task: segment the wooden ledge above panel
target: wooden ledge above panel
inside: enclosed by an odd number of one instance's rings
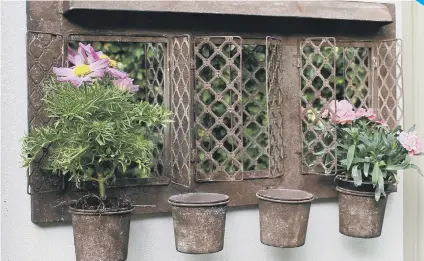
[[[386,4],[365,2],[343,1],[236,1],[224,1],[220,0],[210,1],[107,1],[80,0],[76,1],[63,1],[63,8],[64,14],[76,10],[86,10],[129,11],[148,12],[181,13],[208,14],[216,14],[275,17],[309,18],[341,20],[363,21],[387,23],[393,22],[393,18]]]

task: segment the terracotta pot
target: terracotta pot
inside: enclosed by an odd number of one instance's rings
[[[74,242],[77,261],[122,261],[127,260],[131,213],[135,208],[112,211],[106,211],[99,213],[99,211],[75,209],[71,203],[69,211],[72,215],[72,221],[74,237]]]
[[[172,211],[174,227],[174,231],[176,250],[183,253],[194,254],[202,254],[219,252],[223,249],[224,241],[226,213],[226,207],[230,199],[227,195],[212,193],[186,193],[188,194],[175,195],[170,197],[169,202],[172,206]]]
[[[283,189],[269,189],[258,191],[256,195],[259,199],[260,231],[260,239],[263,244],[276,247],[288,248],[299,247],[305,244],[309,216],[311,203],[314,198],[313,194],[301,190]]]
[[[355,187],[355,190],[351,189],[354,181],[344,180],[340,182],[340,177],[336,177],[336,180],[338,180],[336,189],[339,193],[339,229],[340,233],[350,237],[365,238],[372,238],[379,237],[381,234],[387,200],[389,193],[387,191],[387,197],[381,197],[378,202],[375,199],[374,189],[371,193],[367,183],[363,186]],[[346,182],[350,185],[345,186]]]

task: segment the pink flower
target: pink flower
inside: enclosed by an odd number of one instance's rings
[[[86,64],[87,60],[87,56],[81,47],[80,49],[79,47],[78,54],[73,53],[72,60],[76,66],[69,68],[61,68],[53,67],[53,72],[58,76],[57,80],[61,82],[71,82],[74,86],[79,87],[84,82],[90,82],[93,77],[102,77],[105,71],[108,66],[108,59],[102,59],[90,64]]]
[[[351,123],[353,121],[357,119],[354,111],[338,111],[334,121],[338,124],[342,124],[342,125]]]
[[[333,122],[344,125],[344,124],[349,123],[356,119],[356,115],[354,111],[353,110],[353,105],[351,104],[346,100],[338,101],[334,101],[334,100],[329,103],[328,108],[323,110],[321,115],[324,119],[330,117]]]
[[[371,108],[367,110],[363,108],[359,108],[356,112],[356,116],[358,119],[364,117],[368,118],[370,120],[374,120],[378,117],[373,113],[373,109]]]
[[[418,139],[416,131],[412,131],[410,132],[401,132],[397,138],[403,147],[407,150],[409,155],[412,156],[424,152],[424,144]]]
[[[388,126],[388,124],[383,120],[379,120],[375,122],[387,128]]]
[[[81,43],[80,42],[80,47],[84,49],[87,52],[88,56],[88,60],[90,63],[95,62],[102,59],[107,59],[109,64],[108,68],[106,69],[106,73],[110,74],[112,77],[116,78],[123,79],[128,77],[128,74],[117,69],[116,70],[117,64],[117,62],[101,52],[102,51],[96,52],[94,49],[91,45],[85,45],[85,46]]]
[[[138,85],[134,85],[133,83],[133,79],[129,78],[125,78],[121,79],[113,80],[114,86],[123,91],[127,91],[132,93],[136,93],[138,91],[139,87]]]

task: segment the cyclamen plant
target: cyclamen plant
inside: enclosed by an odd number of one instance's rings
[[[23,166],[28,167],[43,151],[48,150],[43,164],[44,168],[57,175],[69,175],[71,180],[79,186],[82,181],[95,181],[98,185],[100,198],[106,198],[105,187],[114,180],[118,172],[125,175],[128,166],[138,165],[139,175],[144,177],[149,173],[153,155],[153,144],[150,131],[150,126],[164,126],[169,122],[170,112],[164,107],[136,101],[133,94],[137,92],[139,88],[127,74],[117,69],[117,62],[100,52],[96,52],[90,45],[84,45],[80,43],[77,52],[69,48],[68,59],[72,67],[68,68],[52,68],[58,79],[43,84],[45,93],[43,99],[48,116],[54,121],[52,125],[31,129],[29,134],[23,138],[22,155],[24,159]]]
[[[383,121],[377,120],[377,116],[372,109],[367,109],[360,108],[355,111],[353,105],[346,100],[340,101],[333,101],[329,104],[329,108],[322,111],[322,117],[329,119],[336,129],[337,137],[337,152],[338,170],[346,179],[350,179],[354,181],[355,186],[360,186],[365,182],[371,182],[375,188],[375,199],[378,201],[381,195],[386,196],[385,188],[384,187],[385,183],[398,184],[398,178],[397,171],[411,168],[415,169],[421,174],[420,169],[415,165],[411,163],[411,157],[417,155],[424,153],[424,145],[417,136],[417,134],[413,127],[406,132],[402,130],[400,126],[392,129]]]

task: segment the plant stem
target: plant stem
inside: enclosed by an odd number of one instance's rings
[[[99,187],[99,194],[100,198],[104,199],[106,197],[105,194],[105,181],[106,181],[104,177],[103,178],[103,174],[99,173],[98,175],[98,179],[97,179]]]

